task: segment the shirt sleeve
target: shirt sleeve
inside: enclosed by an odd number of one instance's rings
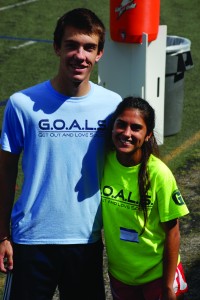
[[[159,188],[157,192],[158,208],[161,222],[166,222],[183,216],[189,213],[188,209],[180,192],[177,186],[176,180],[175,179],[171,171],[169,169],[165,172],[164,176],[160,176],[156,179],[161,182],[158,183]]]
[[[9,99],[5,109],[3,122],[1,140],[1,149],[15,154],[19,154],[22,151],[23,147],[23,132],[22,125],[20,121],[20,114],[14,106],[11,100],[12,99]]]

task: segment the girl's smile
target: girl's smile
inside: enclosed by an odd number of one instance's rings
[[[151,135],[147,135],[147,128],[144,120],[143,119],[139,110],[130,108],[131,109],[125,109],[118,117],[115,121],[112,133],[112,139],[117,152],[117,157],[120,163],[127,166],[135,165],[141,162],[142,151],[141,149],[144,142],[148,140]]]

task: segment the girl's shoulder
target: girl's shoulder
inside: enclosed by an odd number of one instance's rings
[[[148,162],[148,168],[150,173],[159,176],[159,175],[164,176],[168,175],[173,177],[173,175],[171,171],[167,165],[159,158],[151,154],[151,155]]]

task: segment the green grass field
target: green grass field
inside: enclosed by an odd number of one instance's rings
[[[55,1],[49,0],[38,0],[28,3],[23,0],[0,0],[0,7],[0,101],[7,99],[12,93],[50,78],[54,76],[57,69],[57,59],[54,54],[51,42],[53,38],[53,32],[57,19],[66,11],[78,7],[84,7],[92,9],[105,23],[107,30],[109,30],[109,0],[59,0]],[[183,114],[181,131],[176,135],[165,138],[164,143],[160,148],[161,156],[167,163],[174,172],[189,160],[194,159],[199,152],[200,140],[200,127],[199,123],[200,107],[200,91],[198,83],[200,68],[199,50],[200,46],[199,32],[200,26],[200,20],[199,0],[187,1],[189,0],[161,0],[161,13],[160,24],[168,26],[168,35],[175,35],[185,37],[191,39],[191,51],[194,64],[194,68],[185,73]],[[97,83],[98,69],[96,66],[91,79]],[[2,121],[4,106],[0,106],[0,124]],[[39,40],[26,46],[26,43],[31,40]],[[22,178],[20,173],[18,182],[20,187]],[[0,287],[2,284],[2,274],[0,280]],[[19,6],[13,6],[17,4],[24,4]]]

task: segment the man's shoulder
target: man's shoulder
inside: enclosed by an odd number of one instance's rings
[[[31,93],[35,91],[36,93],[36,91],[40,91],[45,89],[46,90],[49,81],[45,81],[40,83],[39,83],[32,86],[26,88],[20,91],[20,93],[26,94]]]
[[[47,86],[47,81],[40,83],[18,91],[12,94],[8,100],[9,100],[8,103],[15,107],[21,107],[21,109],[24,105],[28,105],[31,101],[28,100],[35,99],[36,99],[39,94],[39,96],[44,95],[46,95],[48,89]]]
[[[120,101],[122,100],[121,96],[117,93],[114,91],[108,89],[100,85],[96,84],[92,82],[91,83],[95,91],[103,95],[108,96],[112,98],[115,98],[119,100]]]

